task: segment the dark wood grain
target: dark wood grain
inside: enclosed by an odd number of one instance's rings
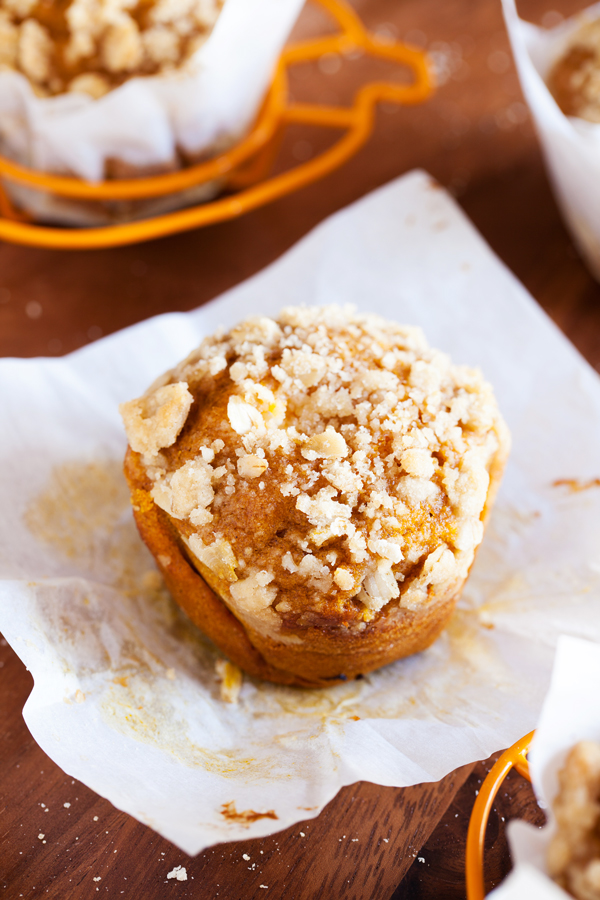
[[[381,108],[372,140],[348,165],[318,184],[238,220],[141,246],[105,251],[65,253],[0,244],[0,355],[59,355],[151,315],[198,306],[272,261],[327,215],[413,167],[424,167],[454,194],[490,244],[595,368],[600,369],[600,290],[579,259],[557,211],[510,57],[499,2],[492,0],[357,0],[356,7],[369,26],[425,43],[452,72],[429,104],[413,109]],[[32,741],[20,713],[32,680],[8,646],[0,646],[0,891],[5,900],[22,897],[91,898],[162,898],[172,893],[184,898],[383,898],[464,898],[463,857],[467,823],[474,796],[490,762],[461,770],[437,784],[398,790],[362,783],[342,790],[318,818],[261,841],[220,845],[191,859],[80,784],[65,776]],[[527,785],[515,773],[499,797],[489,826],[486,871],[491,883],[500,879],[510,867],[502,821],[517,815],[540,825],[542,816]],[[359,81],[390,73],[364,59],[333,74],[323,73],[317,64],[295,71],[291,86],[296,97],[332,103],[346,101]],[[284,141],[281,165],[317,151],[329,138],[312,130],[294,129]],[[548,8],[546,0],[522,0],[520,10],[538,23]],[[186,865],[188,882],[166,881],[166,875],[175,865]],[[584,5],[574,0],[560,0],[558,7],[565,15]],[[305,32],[318,23],[319,14],[311,12],[300,28]]]

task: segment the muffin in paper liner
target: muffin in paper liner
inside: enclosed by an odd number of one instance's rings
[[[557,900],[575,897],[579,900],[595,900],[600,894],[600,840],[598,833],[600,818],[600,707],[597,700],[600,681],[600,644],[564,635],[559,639],[551,682],[528,758],[534,791],[547,816],[547,824],[542,830],[518,820],[509,823],[508,834],[514,868],[503,884],[489,895],[496,900]]]
[[[20,72],[0,64],[0,152],[17,163],[42,171],[71,175],[96,183],[106,177],[132,177],[170,171],[187,162],[206,158],[228,148],[244,136],[258,111],[279,54],[301,8],[303,0],[226,0],[211,31],[197,51],[178,68],[160,74],[133,76],[96,99],[84,92],[65,92],[50,96],[37,96],[31,81]],[[56,197],[7,180],[5,184],[14,203],[41,221],[54,221],[77,225],[99,225],[154,214],[212,198],[222,186],[218,179],[169,196],[142,201],[99,204]]]
[[[229,658],[250,674],[276,682],[312,688],[354,678],[429,647],[450,619],[478,547],[508,454],[509,436],[492,391],[477,369],[452,364],[447,354],[429,348],[421,330],[340,306],[285,307],[275,318],[252,316],[225,333],[210,337],[141,397],[120,405],[130,446],[125,465],[137,525],[176,601]]]
[[[502,0],[505,20],[522,88],[533,118],[543,150],[548,171],[557,200],[573,238],[594,277],[600,281],[600,124],[564,114],[550,91],[547,82],[555,64],[564,54],[572,37],[584,23],[600,18],[600,4],[595,4],[551,29],[543,29],[521,20],[518,15],[514,0]]]

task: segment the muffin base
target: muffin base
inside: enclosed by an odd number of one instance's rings
[[[428,603],[418,610],[407,610],[390,604],[361,632],[353,632],[338,625],[334,628],[307,628],[296,634],[301,640],[297,643],[279,641],[241,622],[207,581],[215,582],[207,570],[204,576],[194,567],[180,537],[169,516],[155,504],[150,494],[151,486],[137,453],[129,449],[125,461],[125,474],[130,487],[135,520],[140,534],[156,561],[172,596],[189,617],[216,645],[228,658],[251,676],[281,684],[310,688],[323,687],[355,678],[397,660],[424,650],[433,643],[447,624],[453,612],[465,579],[458,579],[442,592],[432,595]]]

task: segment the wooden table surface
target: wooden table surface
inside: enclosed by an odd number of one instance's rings
[[[0,244],[0,355],[59,355],[144,318],[167,311],[192,309],[270,263],[324,217],[409,169],[424,167],[452,192],[491,245],[595,368],[600,368],[600,290],[582,264],[557,212],[509,52],[498,0],[358,0],[356,8],[371,28],[424,44],[435,54],[443,82],[428,105],[412,109],[381,108],[372,141],[348,164],[322,182],[239,220],[144,245],[108,251],[65,253]],[[0,897],[113,898],[256,898],[382,898],[464,898],[464,846],[469,813],[490,761],[464,767],[436,784],[396,790],[362,783],[343,789],[318,818],[263,840],[219,845],[192,859],[60,771],[33,742],[20,713],[32,680],[9,646],[1,641]],[[505,821],[516,816],[540,823],[544,820],[527,784],[513,773],[503,789],[490,820],[486,872],[491,887],[510,867],[504,834]],[[295,72],[292,85],[296,97],[343,103],[359,80],[383,73],[379,66],[364,60],[340,66],[330,59]],[[324,135],[297,127],[284,142],[283,162],[306,158],[323,146]],[[547,0],[521,0],[523,16],[540,23],[548,11]],[[187,882],[167,881],[166,874],[178,864],[187,867]],[[575,0],[559,0],[558,8],[566,15],[583,5]],[[319,15],[310,12],[304,16],[304,31],[319,24]]]

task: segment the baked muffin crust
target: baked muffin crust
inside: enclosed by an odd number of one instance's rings
[[[445,354],[429,348],[420,330],[337,307],[284,308],[277,320],[254,316],[227,333],[211,337],[141,398],[121,407],[137,474],[129,480],[145,487],[155,505],[166,515],[188,559],[252,636],[253,643],[299,647],[317,641],[364,638],[416,619],[444,598],[451,611],[483,534],[483,523],[507,452],[508,438],[491,389],[477,370],[453,365]]]

